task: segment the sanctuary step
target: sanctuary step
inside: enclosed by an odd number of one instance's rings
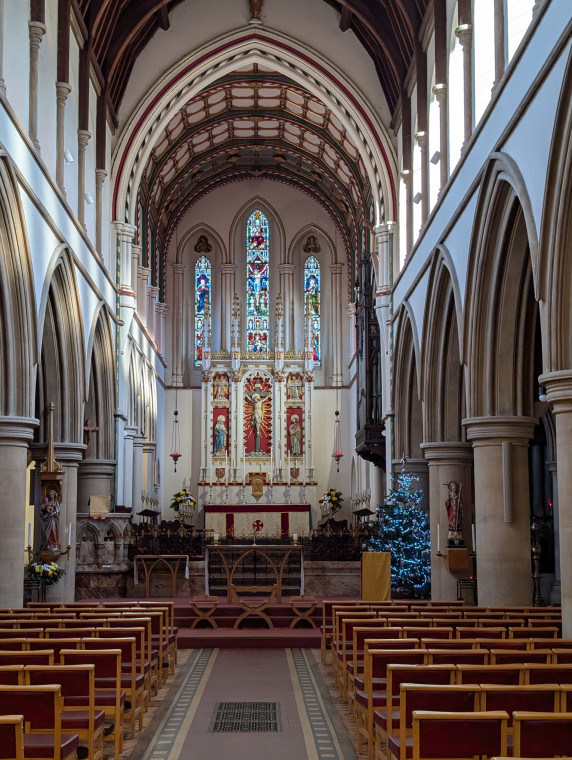
[[[283,627],[271,629],[258,626],[238,629],[226,628],[211,628],[179,629],[178,636],[178,649],[203,648],[259,648],[263,649],[278,648],[320,648],[320,634],[319,629],[299,628],[292,629]]]

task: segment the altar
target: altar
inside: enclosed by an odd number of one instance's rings
[[[253,535],[253,523],[258,520],[262,525],[261,529],[257,532],[257,536],[262,538],[273,537],[287,538],[296,535],[301,537],[309,535],[312,529],[310,504],[306,503],[292,504],[265,504],[261,505],[253,504],[204,504],[205,529],[214,535],[222,537],[249,537]]]

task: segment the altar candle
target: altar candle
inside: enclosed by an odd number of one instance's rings
[[[273,483],[273,459],[272,450],[270,453],[270,484],[272,487]]]
[[[296,542],[297,542],[298,538],[298,533],[293,533],[293,541]]]
[[[440,525],[441,524],[437,523],[437,552],[441,551],[440,550]]]
[[[28,523],[28,546],[31,546],[31,535],[32,527],[31,523]]]
[[[287,466],[287,485],[290,486],[290,468],[291,467]]]
[[[245,446],[243,446],[243,475],[242,482],[243,488],[245,485],[245,481],[246,461],[246,453]]]
[[[228,484],[228,453],[225,453],[225,486],[229,485]]]
[[[68,527],[68,546],[71,546],[71,538],[72,528],[72,524],[73,523],[69,522]]]
[[[475,525],[473,522],[471,526],[472,530],[472,544],[473,552],[477,551],[476,550],[476,540],[475,529]]]

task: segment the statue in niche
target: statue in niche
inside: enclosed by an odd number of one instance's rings
[[[215,427],[214,455],[218,455],[226,453],[227,431],[225,416],[223,415],[218,415]]]
[[[462,529],[462,522],[463,504],[461,494],[462,484],[452,480],[447,483],[448,493],[445,505],[448,517],[448,545],[451,546],[462,544],[463,540]]]
[[[309,235],[303,249],[304,253],[317,253],[321,251],[321,247],[315,235]]]
[[[297,414],[292,414],[291,419],[291,424],[289,425],[290,445],[290,454],[295,457],[300,456],[301,452],[302,428]]]
[[[250,424],[253,429],[255,442],[254,445],[254,452],[260,453],[261,434],[264,418],[264,405],[268,400],[270,395],[269,391],[263,392],[261,384],[258,381],[250,394],[246,393],[246,397],[252,406],[252,412]]]
[[[115,563],[115,537],[112,530],[108,530],[105,536],[104,536],[101,554],[101,565],[110,565]]]
[[[200,235],[194,249],[198,253],[209,253],[212,251],[212,247],[210,244],[206,235]]]
[[[250,21],[261,21],[261,14],[264,0],[249,0],[250,12]]]
[[[217,400],[227,400],[229,395],[229,383],[227,375],[223,374],[216,374],[213,381],[214,399]]]
[[[302,377],[298,374],[289,375],[287,382],[287,388],[288,398],[291,400],[300,400],[302,397]]]
[[[44,496],[40,511],[42,535],[42,544],[40,549],[48,551],[60,549],[59,529],[60,509],[60,504],[57,497],[57,492],[54,490],[49,490]]]

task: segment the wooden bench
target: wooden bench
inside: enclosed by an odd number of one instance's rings
[[[459,760],[472,760],[476,756],[507,755],[507,727],[508,715],[504,711],[458,712],[414,711],[412,718],[412,760],[426,760],[437,757]]]

